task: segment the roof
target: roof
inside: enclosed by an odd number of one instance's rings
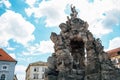
[[[46,66],[46,62],[38,61],[39,62],[30,63],[31,66],[36,66],[37,65],[42,66]]]
[[[120,47],[118,48],[117,48],[107,51],[107,52],[109,56],[109,57],[113,57],[118,56],[118,52],[120,51]]]
[[[30,67],[31,66],[47,66],[47,62],[37,61],[39,62],[30,63],[26,70],[26,73],[27,71]]]
[[[14,59],[9,55],[1,48],[0,49],[0,61],[5,61],[14,62],[18,62]]]

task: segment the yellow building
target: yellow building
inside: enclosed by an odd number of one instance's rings
[[[26,80],[45,80],[45,75],[44,74],[46,67],[47,69],[47,64],[48,63],[44,62],[38,61],[40,62],[36,62],[29,64],[29,65],[26,70]]]
[[[120,68],[120,47],[118,48],[117,48],[107,51],[108,54],[110,58],[114,65],[118,68]]]

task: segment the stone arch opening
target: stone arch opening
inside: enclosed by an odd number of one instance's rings
[[[85,55],[84,44],[83,40],[78,41],[76,40],[71,40],[70,42],[71,54],[73,57],[73,62],[74,60],[73,67],[75,69],[84,68],[85,64],[84,66],[84,57]]]

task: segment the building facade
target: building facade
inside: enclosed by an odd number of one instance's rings
[[[14,79],[12,80],[18,80],[16,75],[14,75]]]
[[[115,66],[115,67],[120,68],[120,47],[118,48],[117,48],[107,51],[108,54],[111,60]]]
[[[16,66],[17,61],[14,59],[9,55],[2,49],[0,47],[0,80],[13,80],[14,76],[15,64]]]
[[[40,62],[36,62],[29,64],[29,65],[26,70],[26,80],[45,80],[45,75],[44,74],[46,67],[47,69],[47,64],[48,63],[44,62],[38,61]]]

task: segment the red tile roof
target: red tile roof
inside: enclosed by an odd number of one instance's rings
[[[5,61],[14,62],[18,62],[14,59],[9,55],[2,49],[0,47],[0,61]]]
[[[107,52],[110,58],[111,57],[118,56],[117,52],[119,52],[120,51],[120,47],[118,48],[117,48],[107,51]]]

